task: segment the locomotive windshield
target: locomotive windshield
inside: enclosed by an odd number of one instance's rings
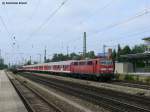
[[[111,60],[101,60],[100,63],[102,65],[112,65],[113,64]]]

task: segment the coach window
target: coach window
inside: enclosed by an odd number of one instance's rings
[[[88,65],[92,65],[92,61],[88,61],[87,64]]]
[[[86,62],[80,62],[80,65],[86,65]]]
[[[79,65],[82,65],[82,62],[79,62]]]
[[[78,62],[74,62],[74,65],[78,65]]]

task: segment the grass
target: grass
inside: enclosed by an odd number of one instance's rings
[[[124,80],[133,81],[135,81],[134,75],[127,75],[129,74],[125,75]]]
[[[149,83],[150,85],[150,76],[142,76],[130,74],[116,74],[115,77],[117,80],[122,80],[134,82],[138,82]]]

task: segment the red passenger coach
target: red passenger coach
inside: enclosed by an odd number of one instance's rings
[[[79,77],[93,78],[99,80],[99,79],[106,80],[113,78],[114,74],[114,65],[112,61],[112,60],[102,58],[98,58],[96,59],[78,60],[72,60],[66,61],[54,62],[39,64],[24,66],[23,67],[23,71],[41,72],[52,73],[62,75],[72,76]]]

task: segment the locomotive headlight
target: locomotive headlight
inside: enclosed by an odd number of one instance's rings
[[[108,70],[106,68],[102,68],[99,70],[103,71]]]
[[[113,68],[108,68],[108,70],[113,71]]]

